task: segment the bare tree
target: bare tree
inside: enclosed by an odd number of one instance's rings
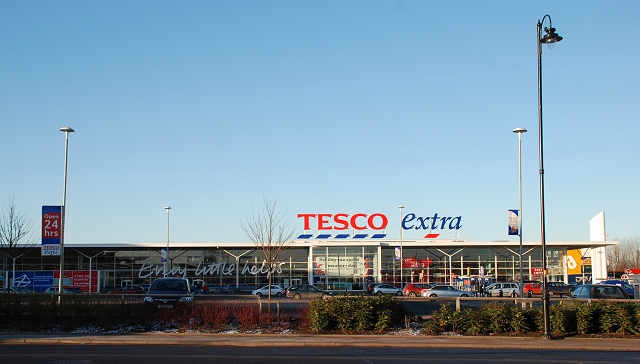
[[[27,215],[17,210],[16,206],[12,198],[8,204],[3,204],[0,216],[0,249],[9,262],[9,272],[13,271],[15,260],[25,253],[19,254],[21,248],[32,248],[36,243],[36,238],[31,235],[31,230],[33,226],[33,221],[29,219]],[[5,288],[8,288],[8,280],[5,280]]]
[[[252,214],[244,219],[241,224],[243,230],[248,237],[255,245],[258,252],[263,260],[263,266],[266,266],[269,289],[268,299],[271,300],[271,288],[273,274],[279,267],[278,259],[282,252],[290,247],[294,231],[289,220],[286,219],[286,211],[278,211],[277,206],[278,200],[271,202],[263,195],[263,205],[261,211],[256,211],[252,209]]]
[[[618,246],[611,246],[607,247],[607,258],[609,267],[608,270],[613,272],[614,277],[618,273],[623,274],[626,269],[636,268],[640,268],[640,237],[635,237],[620,239]]]

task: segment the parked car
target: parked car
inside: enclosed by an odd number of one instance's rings
[[[576,299],[629,299],[628,295],[621,286],[616,285],[602,284],[585,284],[579,286],[571,293],[570,297]]]
[[[547,282],[547,289],[549,293],[550,296],[556,295],[565,296],[569,296],[576,287],[577,286],[572,286],[567,284],[563,282]]]
[[[621,280],[605,280],[598,283],[601,284],[609,284],[621,286],[629,297],[631,298],[635,298],[635,294],[633,286],[632,286],[626,282]]]
[[[376,285],[373,289],[372,294],[377,295],[390,294],[400,296],[402,296],[403,293],[401,288],[398,288],[391,284],[378,284],[380,285]]]
[[[140,286],[136,285],[134,286],[124,286],[116,288],[108,292],[108,293],[115,294],[143,294],[147,292]]]
[[[542,295],[542,284],[538,283],[528,283],[524,284],[523,289],[524,294],[541,295]]]
[[[420,292],[422,297],[469,297],[473,295],[471,292],[460,290],[452,286],[448,285],[433,285],[432,287],[424,289]]]
[[[64,289],[69,293],[82,293],[82,291],[80,287],[78,287],[72,286]]]
[[[279,286],[275,285],[271,285],[269,289],[269,286],[264,286],[260,288],[256,289],[252,291],[252,295],[263,296],[263,295],[267,296],[269,295],[269,291],[271,292],[271,296],[275,296],[279,297],[285,295],[285,291]]]
[[[379,285],[376,283],[369,283],[371,284],[367,284],[366,289],[367,293],[372,294],[373,294],[373,290],[376,285]]]
[[[56,294],[59,292],[59,288],[56,286],[54,287],[49,287],[45,289],[44,293],[49,294]],[[68,290],[69,289],[63,288],[63,289],[63,294],[66,294],[73,293]]]
[[[185,278],[157,278],[150,287],[144,299],[145,303],[153,305],[159,308],[174,308],[179,305],[193,302],[193,293],[190,288],[189,281]]]
[[[420,296],[423,289],[431,288],[434,284],[418,283],[411,283],[406,285],[403,289],[403,295],[410,297],[416,297]]]
[[[320,298],[324,300],[329,298],[333,296],[331,292],[319,289],[313,285],[305,284],[300,285],[293,285],[289,287],[286,291],[286,296],[297,300],[302,298],[309,299]]]
[[[519,294],[519,283],[493,283],[485,288],[485,292],[488,296],[493,297],[497,297],[501,296],[506,297],[517,297]],[[502,291],[502,295],[500,294]]]

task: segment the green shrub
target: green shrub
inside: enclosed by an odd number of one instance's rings
[[[570,333],[574,333],[577,331],[576,310],[576,305],[572,303],[566,304],[551,305],[549,308],[550,331],[563,334]]]
[[[433,335],[441,334],[443,332],[453,331],[453,326],[452,321],[453,311],[448,304],[441,303],[439,309],[433,312],[430,318],[422,324],[423,331],[428,334]]]
[[[385,331],[403,322],[405,315],[409,315],[393,296],[339,296],[328,300],[315,300],[310,303],[308,321],[309,329],[315,332],[328,332],[337,330],[343,333],[362,333],[374,330],[379,331]]]
[[[587,334],[595,332],[595,328],[597,327],[595,320],[597,316],[596,308],[597,310],[597,305],[594,301],[581,304],[577,304],[575,312],[576,316],[576,332],[580,334]]]
[[[487,331],[490,333],[503,333],[511,331],[511,308],[513,305],[509,303],[499,302],[494,302],[483,305],[480,309],[481,313],[486,316],[487,324],[488,324]]]

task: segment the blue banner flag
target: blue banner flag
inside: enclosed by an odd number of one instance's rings
[[[519,210],[508,210],[508,235],[519,235],[519,220],[518,216]]]

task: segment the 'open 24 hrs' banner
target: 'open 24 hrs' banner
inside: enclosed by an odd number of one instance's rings
[[[60,256],[60,250],[62,231],[61,222],[62,216],[62,206],[42,206],[42,241],[41,250],[42,256]]]

